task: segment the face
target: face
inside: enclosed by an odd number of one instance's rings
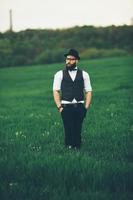
[[[76,67],[76,65],[78,62],[78,61],[74,56],[68,55],[66,58],[66,67]]]

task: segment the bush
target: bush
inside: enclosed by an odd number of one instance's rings
[[[128,55],[128,52],[127,51],[115,48],[116,49],[101,49],[93,48],[89,48],[81,52],[81,56],[83,59],[94,58],[106,57],[121,56]]]
[[[36,57],[35,62],[35,63],[40,64],[49,63],[58,62],[62,62],[64,57],[63,54],[64,56],[64,51],[63,49],[51,50],[50,49],[45,51],[44,51],[39,55]]]

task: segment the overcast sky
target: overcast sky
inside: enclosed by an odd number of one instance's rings
[[[104,26],[113,25],[111,24],[117,25],[121,25],[125,24],[130,25],[131,23],[131,18],[133,18],[133,0],[0,0],[0,33],[9,29],[9,9],[12,9],[13,14],[13,30],[15,31],[24,30],[28,28],[32,28],[34,29],[39,28],[43,29],[52,28],[52,29],[59,28],[64,28],[76,26],[76,25],[81,26],[85,25]]]

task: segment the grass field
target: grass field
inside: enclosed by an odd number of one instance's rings
[[[80,151],[68,150],[64,148],[64,138],[62,122],[59,114],[53,102],[52,87],[53,77],[56,71],[62,69],[64,64],[57,64],[25,67],[0,69],[0,199],[3,200],[129,200],[133,199],[133,120],[133,84],[132,80],[133,68],[133,57],[122,57],[120,58],[112,58],[83,61],[80,62],[80,68],[89,72],[93,89],[93,100],[84,123],[82,133],[82,147]]]

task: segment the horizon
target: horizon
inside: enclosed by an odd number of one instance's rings
[[[72,29],[77,28],[75,27],[81,28],[86,27],[101,28],[116,27],[120,27],[127,26],[128,27],[133,26],[133,25],[124,24],[122,25],[116,25],[112,24],[112,25],[105,26],[101,26],[89,25],[82,25],[80,26],[78,25],[70,27],[66,27],[62,28],[64,27],[60,28],[29,28],[21,30],[15,30],[17,31],[13,30],[11,32],[16,33],[23,32],[31,30],[32,31],[39,31],[39,30],[43,31],[48,30],[52,31],[56,31],[60,30],[60,31]],[[0,33],[4,34],[5,33],[10,32],[10,30],[9,28],[8,30],[2,31],[0,31]]]

